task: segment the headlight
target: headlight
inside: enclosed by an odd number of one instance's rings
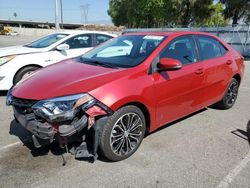
[[[8,62],[14,58],[16,57],[13,55],[11,56],[1,57],[0,60],[0,66]]]
[[[91,96],[87,94],[76,94],[78,95],[74,95],[68,96],[55,98],[46,100],[40,101],[33,105],[32,108],[35,114],[45,119],[50,122],[55,122],[71,120],[75,117],[76,113],[82,108],[87,108],[85,107],[89,106],[95,102],[95,99]]]

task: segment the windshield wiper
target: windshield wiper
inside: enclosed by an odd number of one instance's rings
[[[87,63],[91,63],[92,64],[101,66],[111,68],[119,68],[115,66],[108,63],[98,61],[94,60],[87,59],[83,58],[81,58],[82,61]]]

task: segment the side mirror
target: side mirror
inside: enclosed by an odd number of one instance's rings
[[[178,60],[170,58],[161,58],[159,64],[158,62],[157,68],[158,72],[163,71],[171,71],[178,70],[182,68],[182,63]]]
[[[68,50],[70,47],[69,45],[64,43],[65,44],[61,44],[56,47],[57,50],[62,51]]]

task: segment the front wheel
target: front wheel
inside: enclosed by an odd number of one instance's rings
[[[232,79],[224,95],[222,100],[216,104],[217,107],[221,109],[228,109],[232,107],[235,103],[238,95],[239,83],[235,78],[232,78]]]
[[[145,118],[141,110],[135,106],[126,106],[120,109],[113,114],[108,121],[106,125],[102,125],[104,126],[100,134],[99,146],[102,154],[108,159],[112,161],[118,161],[123,160],[129,157],[137,150],[140,145],[145,133],[146,127],[146,123]]]

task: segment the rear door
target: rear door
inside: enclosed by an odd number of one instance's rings
[[[198,61],[197,47],[194,39],[192,35],[188,35],[186,36],[178,37],[170,42],[163,50],[160,54],[160,58],[171,58],[179,60],[182,64],[182,68],[175,71],[171,71],[157,72],[153,74],[156,102],[156,117],[158,126],[160,126],[184,116],[193,112],[203,107],[203,92],[204,73],[203,64]]]
[[[66,50],[66,56],[69,58],[78,56],[82,55],[93,48],[94,46],[94,35],[92,34],[82,34],[73,37],[64,42],[65,43],[69,45],[70,49],[68,50]]]
[[[232,57],[227,48],[216,39],[212,37],[208,36],[201,35],[197,35],[196,37],[197,43],[199,46],[199,50],[203,65],[204,65],[205,85],[206,91],[205,89],[204,100],[204,105],[208,106],[222,99],[223,94],[227,87],[227,85],[231,79],[233,72],[231,68],[233,62],[232,61]]]
[[[91,34],[83,34],[75,36],[74,36],[63,42],[62,44],[65,43],[69,45],[69,49],[67,50],[62,51],[56,50],[56,46],[53,50],[40,54],[42,55],[39,55],[39,60],[36,61],[40,61],[43,66],[47,66],[54,63],[67,59],[75,57],[82,55],[91,49],[92,49],[94,44],[93,39],[93,35]]]

